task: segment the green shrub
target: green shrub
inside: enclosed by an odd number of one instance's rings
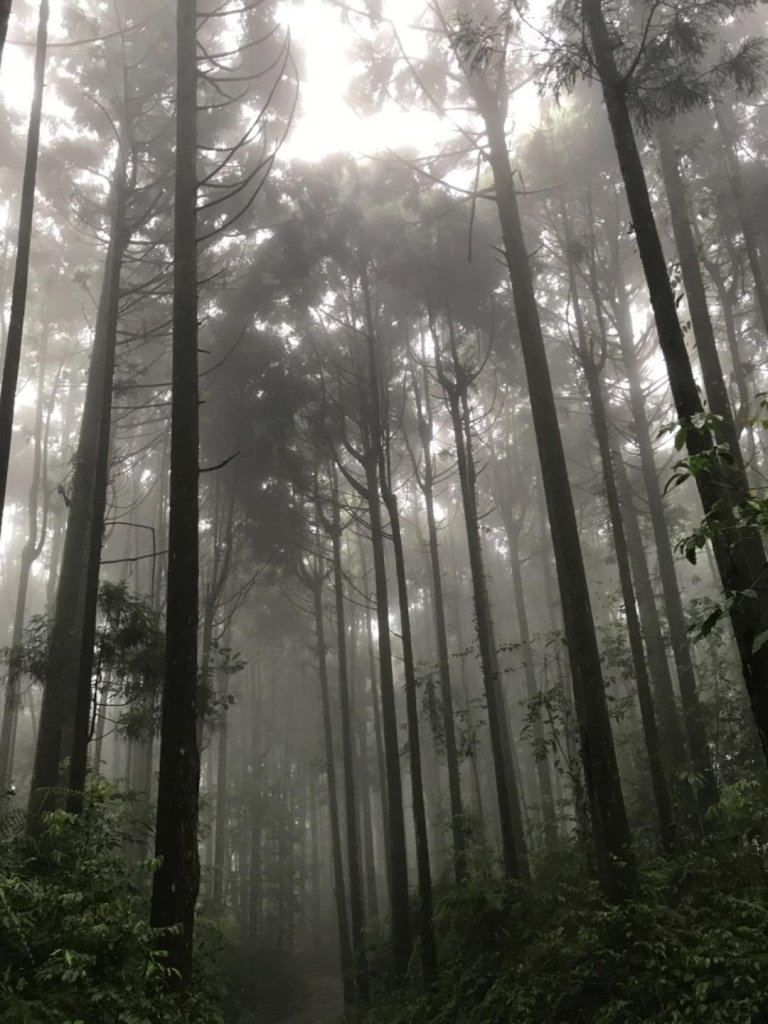
[[[703,847],[669,858],[646,856],[639,865],[638,883],[633,900],[620,908],[606,903],[596,886],[579,874],[573,854],[553,865],[553,874],[541,876],[526,902],[512,888],[470,886],[447,895],[436,910],[441,939],[441,974],[432,991],[402,990],[385,997],[367,1016],[368,1024],[576,1024],[754,1024],[768,1019],[768,869],[764,836],[768,835],[768,806],[759,785],[738,784],[726,790],[721,806],[712,814],[714,834]]]
[[[148,896],[153,863],[128,864],[122,852],[127,839],[122,802],[110,788],[100,782],[91,792],[81,815],[58,810],[47,815],[37,836],[26,836],[22,815],[5,815],[0,842],[0,1021],[16,1024],[204,1024],[215,1024],[219,1018],[209,996],[200,990],[181,997],[167,992],[168,969],[158,943],[159,933],[148,926]]]

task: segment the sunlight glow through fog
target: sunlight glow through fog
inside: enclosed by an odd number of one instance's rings
[[[393,106],[375,115],[363,116],[348,103],[347,93],[351,78],[358,72],[353,55],[357,34],[353,26],[342,23],[340,10],[327,0],[304,0],[299,3],[285,3],[281,16],[290,27],[293,39],[302,52],[303,78],[301,88],[301,108],[297,122],[285,147],[285,155],[315,161],[331,153],[344,151],[359,155],[377,153],[386,148],[412,147],[423,151],[446,137],[446,128],[431,111],[398,110]],[[411,44],[418,41],[416,32],[408,30],[408,22],[417,6],[410,0],[392,0],[386,7],[387,12],[403,30],[403,37]]]

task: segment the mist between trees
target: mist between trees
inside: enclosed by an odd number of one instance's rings
[[[327,1023],[341,1016],[373,1022],[757,1022],[768,1015],[768,864],[768,589],[766,572],[768,219],[765,14],[743,2],[558,0],[530,8],[504,1],[327,3],[350,50],[347,97],[361,118],[398,111],[434,117],[436,146],[348,150],[312,161],[284,154],[303,109],[305,56],[275,0],[132,0],[0,1],[0,261],[3,704],[0,731],[0,1019],[9,1021]],[[28,110],[7,69],[30,74]]]

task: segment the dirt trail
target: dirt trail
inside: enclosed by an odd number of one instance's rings
[[[307,1005],[300,1011],[280,1020],[277,1024],[335,1024],[340,1017],[343,1009],[341,989],[339,981],[334,978],[318,978],[313,981],[311,988],[312,993]]]

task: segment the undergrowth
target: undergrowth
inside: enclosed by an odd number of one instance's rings
[[[427,993],[415,986],[378,993],[376,1005],[365,1015],[366,1024],[687,1024],[757,1024],[768,1019],[768,803],[757,784],[741,783],[727,789],[712,821],[712,834],[702,846],[671,857],[642,856],[634,898],[622,906],[608,904],[593,881],[578,871],[575,851],[543,864],[532,893],[526,898],[510,887],[469,884],[446,895],[437,906],[436,924],[441,940],[441,970],[438,980]]]
[[[216,1024],[221,1019],[216,1008],[215,985],[204,954],[201,958],[193,992],[180,996],[168,992],[169,971],[159,942],[160,934],[148,926],[148,896],[154,863],[147,861],[130,863],[124,853],[132,837],[125,824],[125,803],[101,781],[95,785],[81,814],[75,816],[60,809],[47,814],[37,835],[26,836],[22,814],[6,814],[0,821],[0,1020],[5,1024]]]

